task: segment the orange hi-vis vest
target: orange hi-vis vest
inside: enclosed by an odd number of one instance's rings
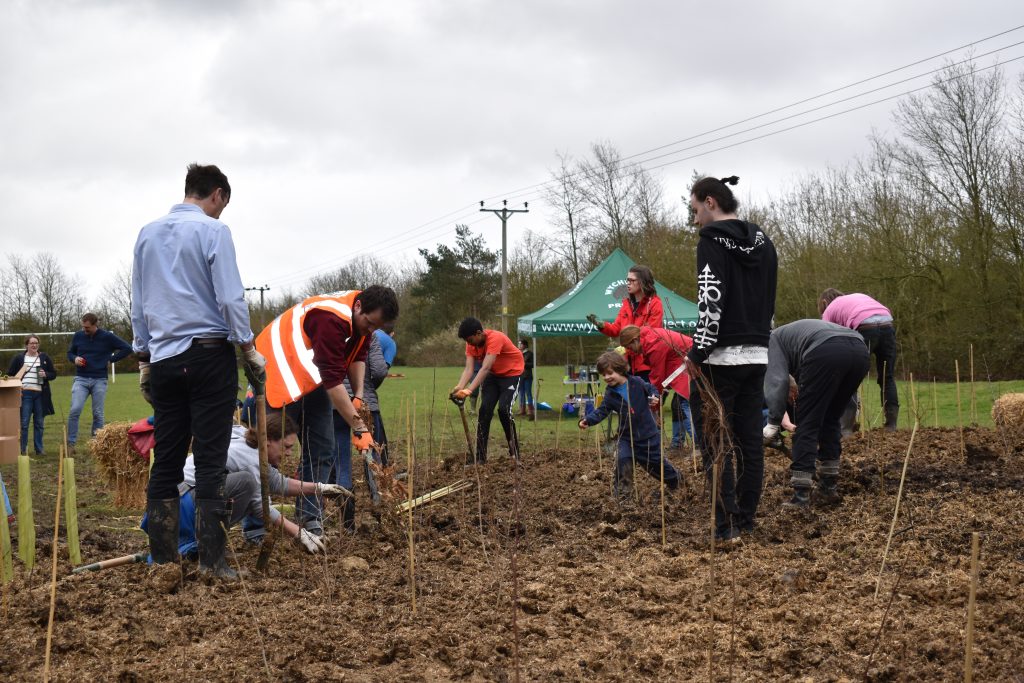
[[[313,362],[313,351],[310,339],[303,329],[303,323],[307,312],[316,309],[329,311],[352,326],[352,308],[359,289],[323,295],[312,296],[290,308],[279,316],[259,334],[255,342],[256,348],[266,359],[266,400],[271,407],[278,408],[296,401],[312,391],[322,383],[320,372]],[[357,356],[366,339],[362,337],[348,356],[349,362]]]

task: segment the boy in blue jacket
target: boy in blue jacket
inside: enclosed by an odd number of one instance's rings
[[[618,453],[615,469],[615,493],[620,497],[628,496],[631,485],[634,464],[642,466],[650,474],[660,481],[662,467],[660,431],[655,421],[651,408],[658,405],[658,392],[647,382],[638,377],[629,375],[627,362],[624,357],[614,352],[606,352],[597,359],[597,369],[608,386],[600,406],[590,411],[579,421],[579,428],[583,429],[599,423],[613,412],[619,413]],[[679,487],[680,476],[675,467],[666,459],[664,463],[664,482],[669,491]]]

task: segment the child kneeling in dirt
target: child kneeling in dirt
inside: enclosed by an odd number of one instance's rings
[[[651,410],[659,405],[658,392],[648,383],[638,377],[629,375],[627,362],[624,357],[614,352],[606,352],[597,359],[597,369],[607,385],[601,406],[588,412],[579,422],[580,430],[598,424],[613,412],[619,413],[618,453],[615,466],[614,485],[616,495],[620,498],[628,498],[632,489],[634,464],[639,465],[659,481],[662,475],[661,434]],[[669,491],[679,487],[680,476],[675,467],[666,459],[664,463],[664,482]]]

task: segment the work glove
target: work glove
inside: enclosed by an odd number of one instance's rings
[[[323,483],[317,482],[315,487],[316,495],[320,497],[331,499],[344,496],[345,497],[353,497],[352,492],[342,486],[335,484]]]
[[[600,330],[604,325],[605,323],[597,318],[596,314],[591,313],[586,316],[586,319],[598,329]]]
[[[774,443],[780,432],[780,426],[769,423],[764,426],[762,433],[763,437],[763,441],[765,444]]]
[[[254,395],[265,395],[266,371],[265,372],[266,361],[265,357],[257,351],[254,345],[249,348],[242,351],[243,370],[249,382],[253,388]]]
[[[464,400],[470,396],[472,392],[468,389],[462,389],[454,392],[453,396],[457,399]]]
[[[357,413],[361,411],[364,404],[364,400],[360,397],[356,396],[352,396],[350,399]]]
[[[368,431],[353,431],[351,439],[352,447],[359,452],[371,449],[374,444],[372,434]]]
[[[150,368],[150,362],[139,362],[139,379],[140,389],[143,397],[151,406],[153,402],[151,391]]]
[[[614,351],[621,356],[625,356],[627,354],[627,350],[626,347],[620,345],[620,346],[615,347]]]
[[[311,554],[326,554],[326,547],[322,538],[313,534],[306,529],[300,529],[297,541]]]

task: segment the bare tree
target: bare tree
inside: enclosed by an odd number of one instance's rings
[[[581,238],[589,222],[586,197],[580,182],[581,175],[572,169],[571,157],[561,152],[558,156],[560,164],[559,168],[551,173],[553,183],[544,187],[544,199],[557,211],[554,235],[544,240],[544,245],[559,256],[570,266],[575,283],[581,279],[580,262]]]
[[[9,331],[29,331],[38,326],[38,321],[35,315],[35,304],[38,288],[34,275],[31,260],[16,254],[9,254],[7,258],[7,266],[4,270],[5,285],[3,289],[3,300]]]
[[[597,223],[612,245],[626,249],[628,234],[634,226],[632,218],[635,205],[635,196],[637,175],[623,164],[620,153],[608,141],[592,144],[593,162],[580,162],[577,167],[581,190],[586,201],[595,211]]]
[[[358,256],[345,265],[332,272],[315,275],[310,279],[305,288],[308,295],[314,295],[338,291],[357,289],[363,289],[374,284],[390,286],[397,279],[395,268],[388,263],[373,255]]]

